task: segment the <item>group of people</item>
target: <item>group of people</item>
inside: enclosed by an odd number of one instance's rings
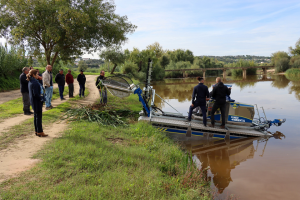
[[[43,132],[42,125],[42,112],[43,102],[45,102],[46,110],[49,110],[53,108],[51,101],[53,93],[53,83],[52,66],[48,64],[45,71],[43,74],[40,74],[38,69],[36,69],[25,67],[22,69],[22,73],[19,78],[20,82],[20,89],[22,94],[23,106],[23,110],[25,115],[29,115],[34,114],[34,119],[35,133],[37,136],[44,137],[49,136]],[[63,96],[64,88],[66,82],[69,88],[69,97],[73,99],[74,87],[74,79],[70,69],[65,77],[62,69],[60,69],[58,74],[55,77],[55,81],[58,85],[60,98],[62,100],[66,100]],[[79,93],[79,97],[84,97],[85,85],[86,79],[82,69],[77,77],[77,80],[80,86]],[[30,105],[31,105],[34,112],[30,112]]]
[[[206,102],[211,98],[215,98],[215,102],[212,108],[211,113],[211,123],[210,127],[214,127],[215,125],[214,113],[219,109],[221,110],[222,123],[220,127],[224,129],[225,127],[225,120],[226,100],[226,96],[229,96],[231,93],[231,88],[229,88],[225,85],[223,83],[220,77],[216,77],[216,83],[213,88],[213,90],[209,94],[208,88],[204,83],[204,79],[200,77],[196,78],[199,82],[200,83],[198,85],[194,87],[192,97],[192,103],[189,109],[189,112],[187,121],[191,121],[192,114],[194,109],[200,107],[203,117],[203,122],[204,126],[207,126],[206,106]]]

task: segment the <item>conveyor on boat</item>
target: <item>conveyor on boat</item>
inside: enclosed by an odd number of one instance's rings
[[[145,86],[143,90],[128,77],[123,75],[117,75],[106,78],[101,83],[112,95],[120,97],[127,97],[132,93],[137,94],[142,105],[143,109],[140,113],[139,121],[144,121],[150,123],[161,131],[171,133],[182,134],[195,139],[200,138],[233,139],[251,137],[272,136],[267,130],[272,126],[279,126],[286,121],[283,119],[268,120],[263,109],[264,117],[259,116],[257,104],[256,107],[258,118],[254,118],[255,112],[254,105],[236,102],[229,98],[226,104],[226,128],[224,129],[219,128],[221,117],[220,111],[215,112],[215,128],[204,126],[202,122],[202,117],[194,115],[193,114],[192,121],[188,122],[186,116],[179,112],[171,105],[158,95],[150,84],[151,83],[152,61],[149,59]],[[156,97],[161,98],[163,101],[174,109],[175,113],[166,112],[156,107],[154,101]],[[210,99],[207,103],[207,123],[210,123],[211,109],[214,103],[214,99]]]

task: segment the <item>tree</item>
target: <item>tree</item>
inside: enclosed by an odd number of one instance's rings
[[[169,60],[168,56],[164,55],[160,58],[160,64],[164,69],[170,62],[170,58]]]
[[[289,54],[283,51],[278,51],[274,53],[271,55],[271,61],[273,65],[276,65],[276,62],[283,58],[287,58],[289,61],[290,57],[291,56],[287,55]]]
[[[295,56],[298,55],[300,55],[300,39],[296,42],[294,50],[292,47],[289,47],[290,53]]]
[[[148,45],[146,49],[149,50],[154,51],[155,54],[157,58],[159,58],[165,53],[162,47],[158,42],[153,43],[152,45]]]
[[[123,51],[122,51],[120,47],[111,47],[101,52],[99,56],[101,58],[114,64],[114,66],[111,72],[111,74],[113,74],[118,64],[121,64],[125,62],[125,55]]]
[[[37,57],[43,52],[48,64],[53,65],[58,55],[63,60],[70,60],[70,57],[81,55],[85,52],[91,52],[109,46],[116,44],[121,44],[127,40],[126,34],[134,32],[136,26],[128,22],[127,16],[120,16],[115,13],[115,6],[112,1],[96,0],[91,1],[75,0],[32,0],[28,1],[20,0],[0,0],[0,34],[8,39],[11,43],[25,46],[29,48],[30,53]]]
[[[78,66],[78,70],[81,71],[81,70],[85,71],[88,67],[87,63],[83,60],[81,60],[80,62],[79,60]]]

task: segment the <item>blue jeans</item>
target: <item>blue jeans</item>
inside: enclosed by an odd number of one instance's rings
[[[47,87],[45,88],[46,100],[46,107],[50,107],[51,105],[51,101],[53,93],[53,86],[49,86],[51,87]]]
[[[79,94],[80,98],[82,95],[84,98],[85,85],[83,84],[79,84],[80,88],[79,90]]]
[[[201,112],[202,110],[203,118],[203,123],[206,127],[207,122],[206,111],[206,105],[202,106],[198,105],[200,104],[196,102],[195,101],[194,106],[190,106],[189,110],[188,119],[191,120],[192,113],[193,109],[199,106],[200,106]]]
[[[60,98],[63,99],[64,85],[58,85],[59,89]]]
[[[99,91],[100,97],[100,103],[102,103],[106,104],[107,102],[107,92],[106,89],[105,91],[103,87],[102,91]]]

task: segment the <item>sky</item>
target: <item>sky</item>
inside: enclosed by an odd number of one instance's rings
[[[149,1],[141,0],[115,0],[117,14],[127,16],[129,21],[138,26],[135,32],[128,36],[129,39],[122,48],[132,50],[134,46],[139,49],[144,49],[149,45],[158,42],[165,49],[188,49],[192,51],[195,56],[204,55],[213,55],[217,56],[232,55],[251,55],[268,56],[277,51],[288,51],[288,46],[294,46],[296,42],[300,37],[300,0],[250,0],[239,0],[235,1],[231,0],[226,1],[222,0],[198,1],[200,0],[153,0]]]
[[[192,51],[195,56],[206,55],[224,56],[227,55],[251,55],[268,56],[277,51],[284,51],[288,52],[288,47],[293,46],[300,37],[300,1],[298,0],[236,0],[212,0],[208,1],[190,0],[131,0],[115,0],[116,9],[116,13],[123,16],[126,15],[129,21],[138,27],[133,34],[128,35],[128,40],[121,48],[131,50],[135,47],[141,50],[146,48],[149,45],[157,42],[165,49],[188,49]],[[84,57],[95,58],[99,58],[98,53],[82,55]],[[1,38],[0,42],[4,42]]]

